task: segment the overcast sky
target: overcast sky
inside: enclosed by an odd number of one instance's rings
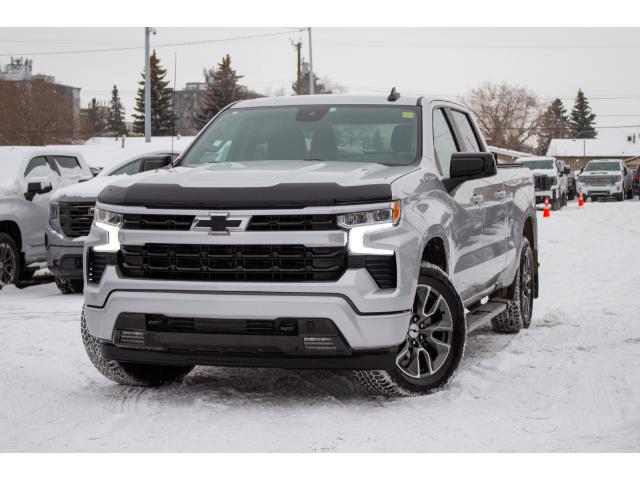
[[[349,93],[387,93],[393,85],[405,93],[432,93],[459,96],[486,80],[510,83],[530,88],[546,101],[556,97],[562,98],[569,111],[578,88],[584,89],[598,118],[598,126],[630,126],[613,129],[600,129],[600,136],[640,131],[640,29],[564,29],[375,28],[313,28],[313,56],[315,73],[345,86]],[[128,116],[133,112],[134,99],[144,60],[143,48],[112,52],[41,54],[47,52],[136,47],[144,45],[144,28],[0,28],[0,64],[8,63],[11,54],[33,58],[34,72],[54,75],[59,82],[82,88],[81,97],[83,107],[92,97],[108,101],[113,83],[118,85]],[[177,54],[177,86],[182,89],[187,81],[203,81],[202,69],[216,64],[224,54],[230,54],[238,73],[244,75],[242,83],[259,92],[286,87],[288,92],[295,75],[295,51],[290,43],[300,38],[304,43],[304,56],[308,57],[306,32],[193,45],[159,46],[170,43],[193,42],[285,32],[294,28],[174,28],[162,27],[152,40],[173,84],[174,58]]]

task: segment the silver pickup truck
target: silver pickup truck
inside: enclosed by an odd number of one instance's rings
[[[110,183],[98,196],[94,222],[85,244],[85,304],[81,322],[83,340],[90,359],[102,374],[120,384],[149,386],[180,379],[196,365],[348,369],[375,394],[405,395],[429,392],[446,384],[460,364],[468,331],[489,320],[499,332],[515,332],[530,325],[534,297],[538,296],[537,227],[532,172],[520,166],[498,167],[469,112],[463,106],[436,97],[402,97],[394,90],[389,97],[324,95],[257,99],[233,104],[212,120],[172,166]]]
[[[0,289],[5,285],[30,279],[37,267],[33,264],[46,261],[45,231],[49,214],[49,205],[52,192],[69,185],[92,178],[92,172],[80,153],[72,149],[44,147],[0,147]]]

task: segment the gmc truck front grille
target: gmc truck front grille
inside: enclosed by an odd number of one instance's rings
[[[583,183],[587,185],[602,186],[610,186],[614,185],[618,177],[612,176],[586,176],[581,179]]]
[[[64,202],[59,204],[60,216],[60,223],[64,234],[69,238],[75,238],[88,235],[93,221],[93,215],[94,203],[72,203]]]
[[[547,175],[534,175],[534,186],[535,190],[549,190],[552,184],[551,178]]]
[[[119,258],[119,268],[124,277],[188,281],[277,282],[334,281],[340,278],[347,268],[347,252],[345,247],[332,247],[314,248],[301,245],[203,245],[181,244],[146,244],[134,246],[123,244]]]

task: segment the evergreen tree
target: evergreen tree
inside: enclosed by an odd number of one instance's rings
[[[572,135],[576,138],[594,138],[598,135],[594,125],[596,116],[592,111],[588,101],[580,88],[579,88],[569,122]]]
[[[151,115],[151,134],[158,136],[167,136],[172,135],[175,118],[172,105],[173,90],[169,86],[169,81],[165,80],[167,72],[160,64],[160,61],[154,50],[150,58],[150,63]],[[134,133],[144,133],[145,115],[145,103],[144,94],[145,74],[143,69],[142,78],[140,81],[136,101],[133,127]]]
[[[295,95],[309,95],[309,79],[310,74],[311,73],[307,72],[303,74],[302,73],[300,83],[296,80],[292,85],[292,89]],[[333,93],[331,88],[322,81],[314,73],[314,94],[329,94]]]
[[[118,90],[116,85],[114,84],[107,119],[107,130],[116,136],[120,136],[126,134],[126,127],[124,119],[125,110],[120,99]]]
[[[552,139],[557,138],[568,138],[570,134],[569,124],[569,120],[567,116],[567,111],[560,99],[556,98],[553,102],[549,104],[546,110],[541,117],[536,152],[539,155],[545,155],[547,151]]]
[[[101,110],[101,106],[94,96],[88,105],[87,120],[87,130],[90,136],[98,135],[104,132],[105,128],[105,121],[104,116]]]
[[[217,69],[210,69],[204,72],[205,78],[207,85],[207,92],[203,97],[198,108],[193,117],[194,126],[199,130],[203,127],[222,109],[233,102],[247,98],[247,89],[243,86],[237,83],[243,76],[237,74],[235,69],[231,68],[231,57],[227,54],[217,66]]]

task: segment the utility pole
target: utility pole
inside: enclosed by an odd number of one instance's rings
[[[301,56],[302,42],[298,41],[297,43],[292,42],[292,44],[297,53],[297,90],[296,94],[301,96],[302,92],[302,60]]]
[[[311,27],[308,27],[309,54],[309,91],[312,96],[314,93],[314,76],[313,68],[312,45],[312,36]]]
[[[150,78],[151,74],[150,57],[150,33],[156,34],[156,29],[152,27],[145,27],[145,101],[145,143],[151,143],[151,93]]]

